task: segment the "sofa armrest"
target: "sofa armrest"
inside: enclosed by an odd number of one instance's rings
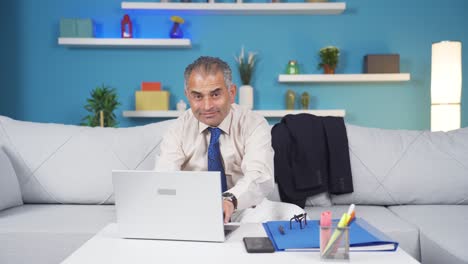
[[[0,145],[0,211],[11,207],[18,206],[23,204],[21,193],[17,177],[14,169],[2,145]]]

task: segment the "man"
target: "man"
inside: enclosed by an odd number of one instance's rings
[[[274,152],[271,146],[271,133],[269,125],[263,117],[256,114],[235,104],[236,87],[232,82],[232,75],[231,70],[227,63],[218,58],[208,57],[200,57],[187,67],[184,74],[185,82],[185,94],[191,107],[180,117],[176,121],[166,134],[161,144],[161,151],[155,169],[161,171],[187,170],[192,171],[220,171],[222,179],[224,222],[229,222],[233,216],[241,217],[242,210],[258,205],[272,190],[274,185],[273,176],[273,160]]]

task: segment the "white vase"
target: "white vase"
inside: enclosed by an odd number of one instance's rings
[[[254,102],[254,98],[253,87],[249,85],[243,85],[239,87],[239,105],[252,110],[253,108]]]

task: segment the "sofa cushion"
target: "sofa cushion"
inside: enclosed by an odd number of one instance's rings
[[[417,227],[404,221],[386,208],[381,206],[369,206],[357,205],[355,209],[356,217],[362,218],[381,231],[399,243],[399,247],[401,248],[414,258],[418,260],[420,259],[419,234]],[[349,205],[336,205],[331,207],[306,207],[305,210],[310,219],[320,219],[320,214],[324,211],[328,210],[332,212],[332,218],[339,219],[343,213],[347,212]]]
[[[0,263],[31,263],[33,259],[35,263],[59,263],[110,222],[115,222],[116,219],[114,206],[109,205],[27,205],[29,204],[9,209],[0,212]]]
[[[468,222],[468,205],[407,205],[405,206],[391,206],[389,209],[404,220],[415,225],[419,228],[422,260],[422,263],[428,264],[437,263],[468,263],[468,253],[465,242],[462,240],[468,237],[468,228],[466,227]]]
[[[328,193],[323,193],[315,195],[314,195],[307,198],[305,204],[307,206],[331,206],[332,204]],[[281,199],[279,193],[278,185],[276,182],[273,190],[267,197],[268,200],[272,201],[281,202]]]
[[[125,169],[146,170],[154,168],[154,159],[163,135],[170,121],[160,122],[143,126],[128,128],[95,128],[70,125],[43,123],[37,123],[18,121],[0,115],[0,142],[5,142],[5,148],[11,153],[10,158],[16,172],[25,203],[57,203],[98,204],[114,202],[111,172],[114,169]]]
[[[448,132],[411,131],[403,130],[390,130],[361,127],[347,124],[347,129],[349,144],[354,190],[352,194],[332,195],[332,202],[336,204],[348,204],[352,203],[361,204],[393,205],[410,204],[468,204],[468,163],[468,127]]]
[[[23,203],[19,186],[16,174],[8,157],[4,151],[3,147],[4,146],[0,145],[0,211],[4,209],[16,206],[22,205]]]

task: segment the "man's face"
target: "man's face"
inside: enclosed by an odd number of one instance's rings
[[[188,99],[192,111],[197,120],[209,126],[216,127],[220,124],[229,113],[231,105],[234,101],[236,92],[236,88],[233,84],[229,90],[225,83],[223,74],[220,70],[215,74],[209,74],[193,71],[189,77],[185,93]]]

